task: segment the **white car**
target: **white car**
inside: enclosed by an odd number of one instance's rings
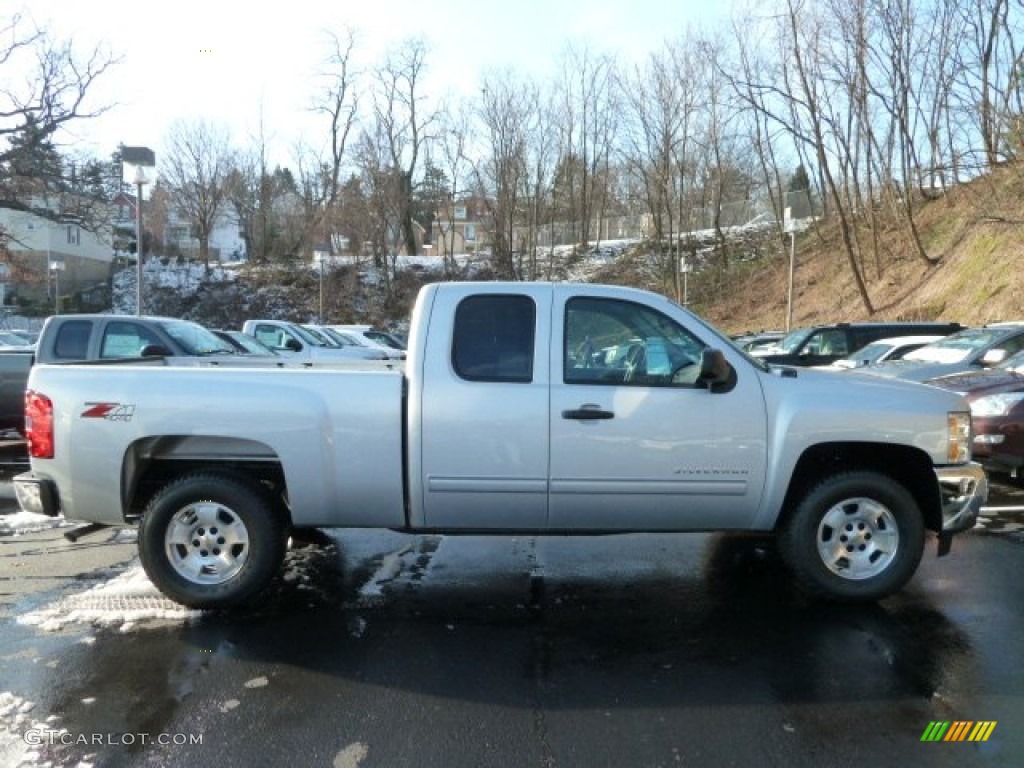
[[[315,324],[306,324],[302,326],[312,333],[319,335],[333,345],[348,349],[355,349],[374,354],[389,360],[404,360],[406,356],[404,351],[400,352],[391,348],[379,346],[368,342],[353,334],[341,332],[331,326]]]
[[[326,327],[362,345],[377,349],[382,349],[387,352],[390,359],[405,359],[406,351],[399,342],[383,332],[376,330],[371,325],[331,325]]]
[[[876,364],[885,361],[902,359],[905,355],[926,345],[946,337],[939,335],[912,335],[876,340],[844,358],[835,361],[829,365],[819,367],[824,369],[841,370],[859,368]]]
[[[242,331],[249,334],[281,355],[294,359],[309,361],[327,361],[339,359],[360,360],[384,360],[388,357],[379,350],[355,345],[346,345],[334,343],[318,337],[300,324],[277,320],[247,320],[243,326]]]

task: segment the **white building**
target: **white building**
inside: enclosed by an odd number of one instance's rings
[[[222,209],[218,214],[210,237],[209,248],[211,261],[233,261],[244,260],[247,256],[245,242],[241,235],[241,228],[233,212]],[[164,236],[165,251],[175,249],[187,258],[199,259],[199,240],[193,236],[190,224],[176,211],[172,210],[168,212]]]
[[[0,208],[0,231],[3,235],[4,247],[0,254],[7,266],[6,284],[4,290],[5,304],[10,304],[14,296],[29,299],[40,299],[45,296],[54,297],[56,289],[64,297],[105,282],[109,276],[114,253],[110,225],[104,225],[94,232],[86,229],[74,221],[53,221],[28,212]]]

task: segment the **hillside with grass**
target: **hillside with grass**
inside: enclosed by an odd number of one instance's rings
[[[1024,167],[1012,165],[931,198],[915,200],[915,218],[928,256],[936,262],[929,265],[916,256],[897,213],[877,210],[882,225],[874,233],[862,222],[855,233],[861,245],[864,277],[875,312],[869,312],[861,300],[844,251],[838,225],[826,219],[797,236],[793,301],[793,327],[821,322],[901,320],[949,320],[968,325],[1024,319],[1024,276],[1021,259],[1024,252]],[[786,321],[789,255],[788,236],[784,244],[779,237],[757,260],[732,265],[726,270],[704,270],[689,277],[690,306],[726,331],[737,332],[749,329],[783,329]],[[870,246],[876,234],[878,245],[877,256]]]

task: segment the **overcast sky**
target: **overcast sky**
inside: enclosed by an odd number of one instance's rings
[[[308,107],[316,88],[314,75],[326,56],[326,30],[354,29],[358,34],[357,55],[365,66],[379,60],[388,49],[410,37],[423,37],[427,43],[427,96],[440,97],[446,92],[474,94],[485,71],[507,67],[541,77],[549,77],[566,43],[587,44],[597,51],[618,53],[626,61],[638,61],[689,26],[706,22],[727,5],[706,0],[518,0],[504,3],[491,0],[288,0],[270,5],[191,0],[144,2],[121,0],[35,0],[23,4],[31,17],[84,52],[96,43],[106,45],[122,61],[99,81],[94,96],[101,102],[115,105],[105,117],[77,125],[76,143],[104,157],[120,143],[149,146],[159,151],[169,123],[176,118],[202,118],[229,124],[239,145],[255,134],[262,109],[268,139],[279,156],[309,131]]]

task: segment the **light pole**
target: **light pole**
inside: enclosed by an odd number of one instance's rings
[[[794,275],[795,267],[795,225],[792,216],[792,211],[790,207],[784,208],[784,224],[783,228],[790,236],[790,246],[788,276],[787,307],[785,330],[788,333],[791,329],[792,322],[793,304]]]
[[[54,301],[55,309],[54,314],[59,316],[60,309],[59,273],[65,269],[65,262],[63,256],[51,256],[49,262],[49,269],[53,272],[54,278],[54,285],[55,297]]]
[[[138,165],[136,169],[134,180],[137,192],[136,199],[136,255],[137,267],[136,316],[142,316],[143,266],[143,248],[142,205],[143,185],[149,182],[142,165]]]
[[[318,264],[319,270],[319,302],[318,323],[323,325],[324,321],[324,262],[329,255],[329,251],[322,247],[318,247],[313,251],[314,261]]]
[[[136,315],[142,315],[142,278],[143,274],[142,261],[143,254],[142,223],[142,186],[150,181],[145,174],[145,168],[151,168],[155,166],[155,152],[147,146],[126,146],[122,144],[119,149],[122,167],[127,164],[136,167],[135,176],[133,182],[136,186],[136,252],[137,270]]]

